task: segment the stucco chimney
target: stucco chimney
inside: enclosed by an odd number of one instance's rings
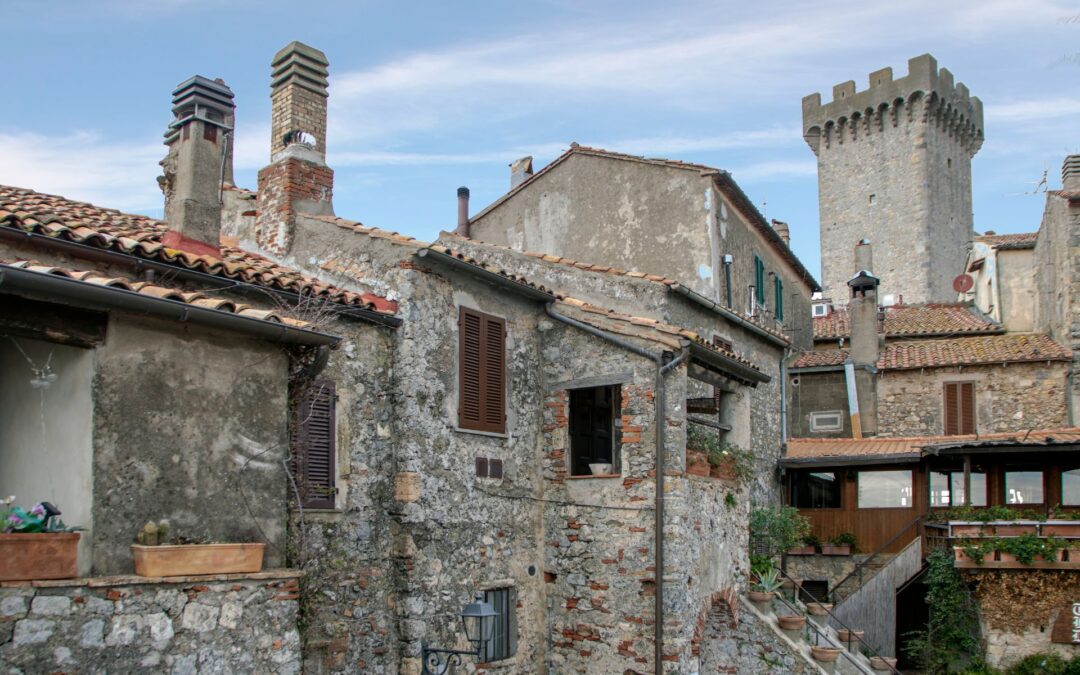
[[[1062,169],[1062,189],[1069,191],[1080,191],[1080,155],[1070,155],[1065,158]]]
[[[511,174],[511,189],[515,188],[522,183],[530,178],[533,174],[533,160],[532,156],[527,156],[519,159],[510,164]]]
[[[780,237],[786,245],[790,245],[790,230],[789,225],[785,222],[773,219],[771,222],[774,230]]]
[[[231,180],[231,139],[234,107],[232,91],[220,80],[215,81],[195,75],[177,86],[173,92],[172,119],[165,134],[165,143],[169,148],[167,156],[160,162],[164,175],[158,179],[165,196],[165,219],[169,227],[162,240],[166,246],[200,255],[220,255],[221,197],[222,182],[226,176]]]
[[[870,241],[864,239],[855,246],[855,273],[847,283],[851,293],[848,307],[850,315],[851,336],[850,347],[850,361],[856,368],[855,377],[860,415],[861,432],[865,435],[876,434],[876,364],[880,355],[878,291],[880,281],[872,272],[872,253]]]
[[[457,226],[455,232],[457,235],[468,238],[470,235],[469,210],[469,200],[470,192],[467,187],[462,186],[457,189],[457,203],[458,207]]]
[[[325,162],[327,117],[328,60],[323,52],[295,41],[278,52],[272,60],[271,102],[272,106],[271,131],[271,163],[260,171],[258,177],[258,210],[256,220],[256,237],[259,244],[274,253],[285,255],[291,247],[297,214],[332,215],[333,172]]]

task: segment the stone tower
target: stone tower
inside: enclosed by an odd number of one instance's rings
[[[927,54],[909,60],[907,76],[894,81],[890,67],[869,74],[869,89],[857,93],[854,80],[834,86],[832,102],[822,106],[820,93],[805,96],[802,103],[804,137],[818,159],[822,275],[825,295],[840,304],[846,301],[852,246],[865,238],[873,243],[877,275],[884,294],[902,295],[905,303],[954,301],[953,278],[962,272],[967,248],[973,236],[971,184],[971,161],[984,139],[982,104],[944,68],[938,69],[935,58]]]

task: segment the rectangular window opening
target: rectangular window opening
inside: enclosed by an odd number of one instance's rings
[[[621,401],[621,386],[610,386],[575,389],[569,391],[569,423],[571,476],[620,474],[620,469],[617,448]]]
[[[459,313],[459,428],[496,433],[505,433],[506,427],[505,402],[506,360],[505,356],[506,324],[504,319],[461,307]]]
[[[858,471],[858,508],[909,508],[913,506],[912,475],[912,470],[887,470],[883,471]]]
[[[754,255],[755,279],[755,299],[758,305],[764,306],[766,301],[765,278],[765,268],[763,260],[758,256]]]
[[[815,411],[810,413],[810,429],[812,433],[819,433],[841,431],[843,428],[843,411]]]
[[[964,474],[962,470],[930,471],[930,507],[941,507],[960,506],[966,503],[964,487]],[[971,471],[970,477],[971,497],[970,506],[987,506],[987,477],[984,471]]]
[[[792,484],[792,504],[797,508],[841,508],[842,476],[839,472],[820,471],[816,472],[806,471],[795,472]]]
[[[1062,496],[1061,503],[1066,506],[1080,506],[1080,468],[1068,469],[1062,472],[1062,477],[1061,492]]]
[[[974,383],[970,382],[963,382],[959,383],[945,383],[943,391],[944,435],[971,435],[976,433]]]
[[[1007,505],[1035,505],[1044,503],[1043,482],[1043,473],[1038,470],[1029,470],[1019,469],[1017,470],[1006,470],[1005,475],[1005,500]]]
[[[303,508],[332,509],[336,507],[336,431],[335,404],[337,399],[334,382],[327,380],[317,380],[296,394],[291,423],[292,449],[292,468]]]
[[[784,318],[783,285],[782,279],[778,275],[774,277],[774,303],[775,305],[774,314],[777,320],[782,322]]]
[[[497,588],[484,591],[484,600],[491,605],[496,614],[494,621],[494,629],[492,639],[485,644],[483,662],[491,662],[506,659],[514,655],[516,648],[516,623],[515,619],[516,605],[512,588]]]

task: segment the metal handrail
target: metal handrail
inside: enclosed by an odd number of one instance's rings
[[[851,627],[847,625],[828,609],[823,606],[822,608],[830,619],[842,628],[848,630],[856,639],[858,643],[874,656],[882,658],[884,663],[888,664],[881,655],[862,638],[857,635]],[[800,589],[800,585],[795,583],[795,580],[783,571],[777,568],[781,576],[791,581],[797,599],[800,590],[812,599],[814,603],[821,605],[827,604],[815,598],[812,593]],[[798,607],[788,602],[781,592],[778,597],[782,603],[794,611],[799,612]],[[842,654],[862,671],[863,666],[844,649]],[[816,633],[820,635],[822,631],[818,628],[814,622],[808,618],[808,624],[813,625]],[[889,665],[890,672],[902,675],[895,667]]]
[[[861,585],[862,579],[862,572],[871,561],[881,554],[884,550],[895,542],[901,535],[909,530],[912,526],[917,526],[923,518],[921,515],[916,517],[895,533],[892,537],[870,554],[861,562],[857,564],[853,570],[836,584],[832,588],[829,593],[830,599],[834,604],[838,604],[837,595],[838,590],[850,579],[858,574]],[[921,536],[916,527],[916,537]]]

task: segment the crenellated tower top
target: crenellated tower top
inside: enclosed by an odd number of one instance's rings
[[[976,154],[984,140],[982,101],[971,94],[963,83],[955,83],[952,73],[945,68],[938,68],[936,59],[928,53],[908,60],[908,76],[894,80],[891,67],[869,73],[869,89],[857,92],[855,81],[849,80],[833,87],[833,100],[822,106],[820,93],[805,96],[802,100],[804,138],[815,154],[835,143],[851,142],[884,130],[886,125],[896,126],[902,122],[925,121],[933,124],[959,142],[970,158]]]

